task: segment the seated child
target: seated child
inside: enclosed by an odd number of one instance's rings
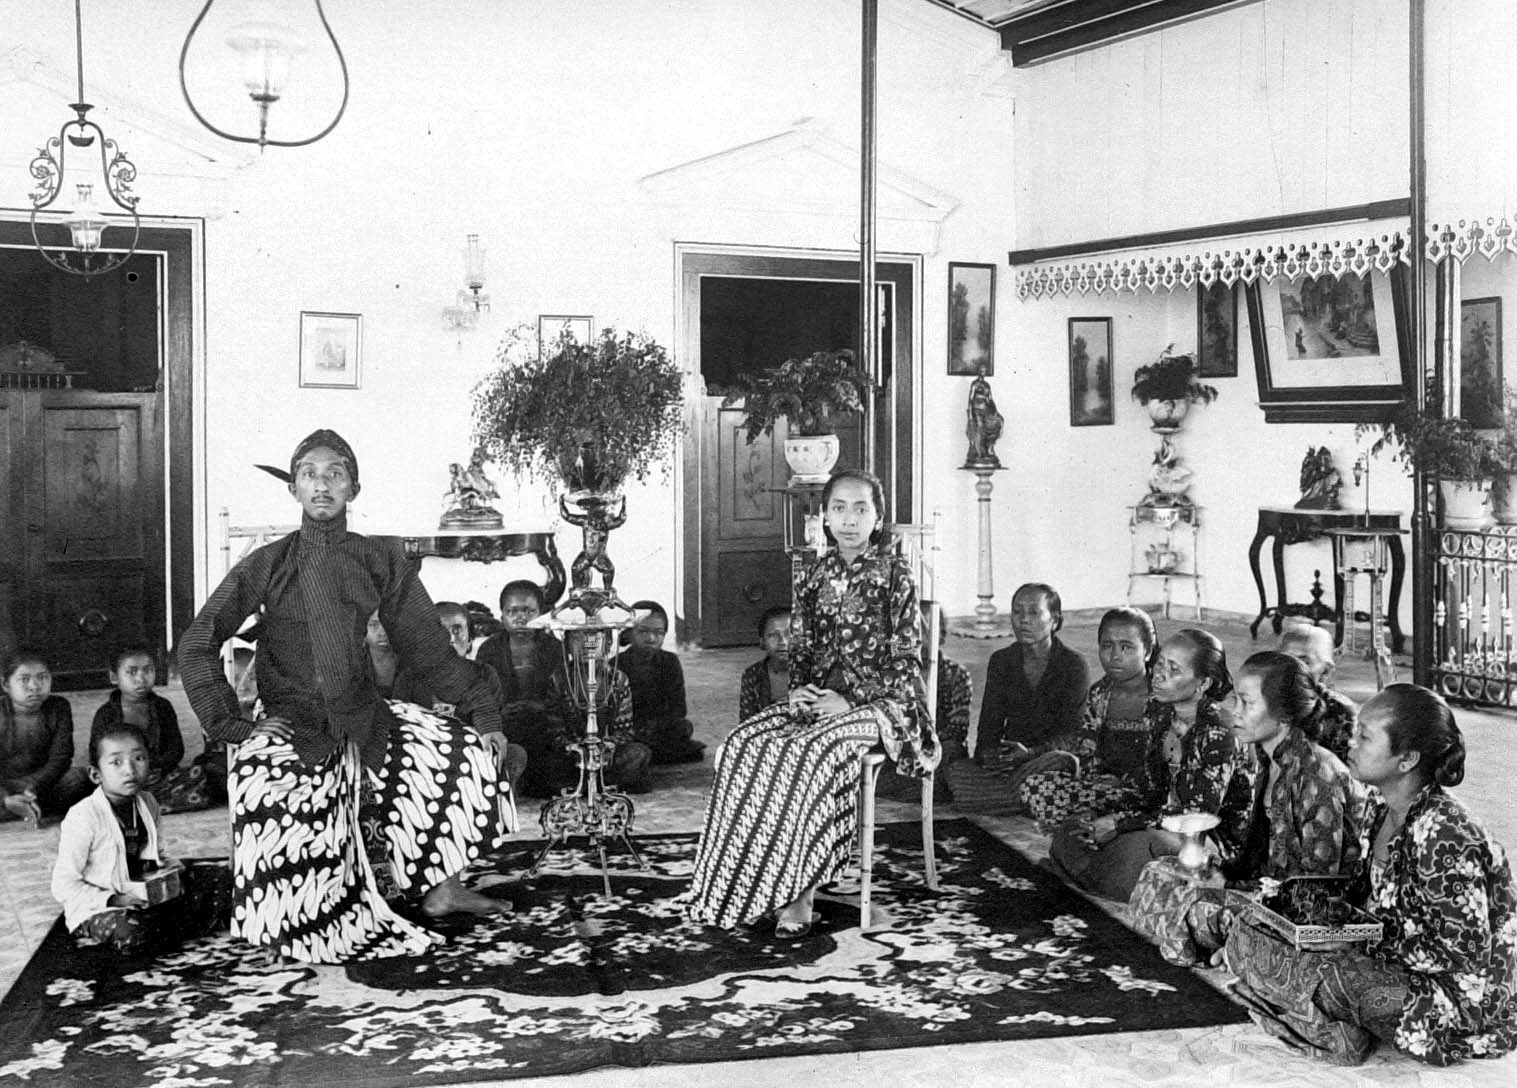
[[[500,604],[503,629],[478,645],[474,660],[495,669],[503,691],[501,715],[508,741],[524,750],[526,763],[520,782],[523,792],[533,796],[550,796],[560,784],[573,785],[575,761],[562,747],[573,738],[553,680],[565,670],[562,643],[550,632],[527,626],[545,610],[542,588],[529,580],[509,582],[501,591]],[[570,780],[563,783],[565,765]]]
[[[945,802],[951,799],[951,784],[942,770],[950,759],[962,760],[967,757],[967,745],[972,699],[972,678],[967,668],[942,654],[941,647],[947,639],[947,614],[939,611],[939,654],[937,662],[937,702],[934,721],[942,754],[939,773],[934,778],[934,799]],[[912,801],[920,800],[920,778],[899,775],[892,760],[882,770],[876,786],[877,795]],[[927,649],[927,641],[924,637],[923,654]]]
[[[180,767],[186,749],[173,705],[153,691],[156,680],[155,653],[144,644],[129,644],[120,648],[114,655],[108,671],[114,690],[96,712],[92,723],[91,738],[102,730],[125,722],[136,726],[143,734],[149,753],[150,776],[143,786],[152,789],[162,813],[197,811],[209,808],[214,803],[203,762]],[[66,775],[60,789],[72,806],[94,790],[89,767],[73,767]]]
[[[1356,728],[1357,708],[1351,700],[1329,687],[1335,668],[1333,636],[1323,627],[1297,623],[1286,628],[1282,633],[1278,650],[1300,661],[1323,692],[1324,711],[1319,724],[1319,735],[1316,742],[1346,763],[1350,740]]]
[[[425,679],[403,666],[396,675],[393,687],[394,698],[413,703],[445,715],[458,716],[468,725],[473,726],[472,715],[460,716],[455,705],[439,701]],[[456,653],[468,661],[471,647],[469,614],[464,606],[452,601],[442,601],[435,604],[436,613]],[[485,734],[485,738],[496,751],[499,767],[514,792],[527,762],[527,753],[520,745],[512,744],[501,734]],[[504,696],[496,669],[482,662],[470,661],[472,668],[484,681],[498,704],[504,706]]]
[[[91,734],[89,775],[99,788],[70,809],[63,821],[51,888],[54,896],[64,907],[66,927],[80,943],[103,944],[126,956],[225,925],[230,914],[230,872],[224,868],[188,867],[180,873],[181,895],[150,907],[144,887],[133,887],[164,864],[160,843],[160,810],[152,794],[142,788],[152,773],[147,742],[138,726],[116,721]]]
[[[630,645],[619,657],[618,666],[631,683],[633,720],[632,737],[648,747],[653,765],[701,761],[706,745],[692,739],[693,726],[687,716],[683,671],[678,656],[661,648],[668,629],[667,613],[656,601],[644,600],[633,603],[635,618],[630,634]]]
[[[598,734],[615,742],[615,748],[605,772],[606,782],[629,793],[645,793],[651,789],[650,775],[651,753],[647,746],[634,738],[633,731],[632,688],[626,675],[617,666],[600,673],[600,684],[596,700]],[[582,652],[584,634],[572,630],[565,639],[568,668],[555,673],[553,679],[554,696],[561,710],[560,720],[570,724],[559,739],[556,752],[548,759],[544,775],[553,791],[574,785],[578,777],[578,758],[565,746],[585,735],[588,723],[588,710],[579,710],[574,697],[583,673],[575,661]]]
[[[58,837],[58,860],[53,867],[53,895],[64,907],[64,925],[81,944],[104,944],[126,955],[225,927],[232,912],[232,873],[221,866],[191,866],[180,873],[181,894],[150,907],[145,888],[132,888],[163,865],[158,803],[143,787],[152,772],[143,730],[126,722],[115,722],[90,736],[90,775],[100,788],[68,810]]]
[[[774,703],[787,700],[789,691],[789,643],[791,619],[791,607],[787,605],[770,607],[761,615],[758,626],[759,644],[767,655],[744,670],[741,678],[739,697],[739,721],[745,721]]]
[[[385,629],[376,610],[369,616],[365,638],[376,689],[382,698],[393,698],[396,675],[399,668],[399,656],[390,645],[388,633]]]
[[[20,646],[0,663],[0,784],[0,820],[27,819],[35,822],[44,814],[62,813],[67,807],[57,789],[72,760],[74,750],[71,706],[64,697],[51,694],[52,674],[41,651]]]

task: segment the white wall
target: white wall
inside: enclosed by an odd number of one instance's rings
[[[450,461],[466,458],[470,386],[487,367],[500,330],[544,312],[592,314],[597,324],[642,329],[675,350],[675,241],[767,245],[792,239],[749,235],[681,236],[637,182],[645,175],[783,131],[807,116],[843,141],[858,140],[859,12],[849,0],[785,0],[756,4],[711,0],[420,5],[392,0],[331,2],[327,12],[346,52],[354,89],[348,113],[331,136],[305,149],[270,149],[234,174],[216,199],[185,196],[185,185],[153,173],[154,117],[193,126],[179,94],[175,67],[179,46],[200,4],[188,0],[153,5],[97,0],[84,9],[88,82],[126,99],[139,127],[111,133],[137,162],[144,214],[206,216],[203,450],[197,450],[212,576],[218,572],[213,513],[225,504],[238,522],[289,521],[298,513],[282,488],[251,465],[284,462],[295,440],[318,425],[335,426],[355,445],[362,464],[361,528],[435,525]],[[924,271],[924,431],[960,410],[961,385],[942,378],[946,260],[995,261],[1010,245],[1011,100],[977,95],[982,68],[999,57],[996,34],[916,0],[886,0],[880,26],[880,159],[960,201]],[[680,480],[631,492],[628,524],[611,539],[623,591],[675,603]],[[297,329],[300,310],[352,312],[365,316],[361,391],[300,389],[297,383]],[[458,346],[439,313],[461,284],[464,234],[483,234],[493,312]],[[22,41],[72,76],[72,22],[58,5],[31,0],[19,6]],[[492,600],[506,573],[429,560],[423,574],[434,594]],[[64,117],[11,116],[0,103],[0,130],[40,142]],[[507,517],[541,525],[553,518],[532,486]],[[30,181],[18,171],[0,178],[0,206],[25,207]],[[853,226],[845,217],[831,235],[808,238],[817,248],[856,249]],[[313,84],[325,88],[318,44],[301,63]],[[928,477],[946,472],[947,455],[935,450],[926,460]],[[297,111],[295,94],[273,108],[276,126]],[[848,179],[833,199],[855,207],[858,184]],[[233,159],[248,153],[205,135],[212,149]],[[217,78],[204,61],[190,73],[196,84]],[[578,549],[572,529],[559,535],[567,559]],[[218,48],[209,24],[197,51]],[[175,153],[210,171],[193,149]]]

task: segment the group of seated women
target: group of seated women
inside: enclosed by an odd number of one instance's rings
[[[1447,791],[1463,777],[1464,744],[1453,714],[1439,695],[1411,684],[1392,685],[1366,703],[1356,722],[1353,703],[1323,686],[1332,669],[1332,639],[1320,628],[1291,629],[1278,649],[1249,656],[1234,678],[1217,636],[1198,628],[1183,628],[1161,642],[1147,613],[1125,607],[1106,612],[1097,633],[1101,677],[1090,686],[1082,655],[1058,639],[1063,607],[1052,587],[1030,583],[1012,598],[1016,644],[991,656],[975,750],[938,771],[969,810],[1027,811],[1050,836],[1050,866],[1068,881],[1101,896],[1132,901],[1135,925],[1174,962],[1228,967],[1236,993],[1263,1027],[1294,1046],[1343,1065],[1362,1061],[1377,1038],[1432,1065],[1503,1054],[1517,1045],[1517,891],[1503,850]],[[881,744],[907,776],[934,771],[941,752],[921,700],[917,601],[905,564],[877,544],[884,519],[880,485],[863,472],[836,475],[822,496],[830,551],[815,564],[798,591],[792,623],[790,697],[739,724],[720,754],[693,879],[691,917],[721,926],[772,924],[780,937],[805,937],[817,887],[840,874],[854,833],[859,754]],[[1304,875],[1341,876],[1348,896],[1384,923],[1379,942],[1300,950],[1257,923],[1225,893]],[[1209,864],[1198,870],[1177,860],[1183,842],[1170,817],[1210,813]]]

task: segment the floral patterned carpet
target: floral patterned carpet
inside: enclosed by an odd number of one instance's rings
[[[1243,1011],[1192,973],[1166,965],[1145,942],[972,823],[952,820],[939,825],[940,893],[924,888],[917,824],[888,824],[878,836],[875,928],[860,933],[856,903],[840,897],[818,899],[820,921],[810,939],[789,943],[763,931],[727,934],[683,921],[679,901],[693,863],[694,834],[638,837],[651,868],[613,870],[614,900],[601,899],[598,873],[550,869],[531,881],[515,878],[534,854],[510,854],[474,872],[474,885],[514,902],[514,914],[482,921],[448,921],[446,942],[431,956],[374,961],[344,968],[275,963],[230,936],[208,938],[152,960],[114,961],[95,950],[77,949],[57,925],[0,1007],[0,1082],[52,1086],[430,1085],[577,1072],[605,1065],[641,1066],[1226,1024],[1246,1020]]]

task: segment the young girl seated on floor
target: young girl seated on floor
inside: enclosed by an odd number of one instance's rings
[[[1093,818],[1130,806],[1135,800],[1146,762],[1152,729],[1148,712],[1149,674],[1158,644],[1153,621],[1145,611],[1119,606],[1104,613],[1098,629],[1098,653],[1104,675],[1090,687],[1081,724],[1069,747],[1079,763],[1072,769],[1055,769],[1029,775],[1022,787],[1024,804],[1043,830],[1051,832],[1073,813],[1087,813]]]
[[[758,625],[759,643],[766,656],[745,669],[741,677],[739,696],[739,721],[745,721],[769,706],[788,699],[790,670],[789,653],[792,614],[790,606],[774,606],[763,612]]]
[[[12,652],[0,665],[0,786],[0,820],[28,819],[35,823],[43,813],[61,813],[67,806],[57,789],[70,764],[74,753],[72,713],[67,699],[51,693],[52,676],[44,656],[39,650],[22,647]]]
[[[66,927],[80,943],[105,945],[127,956],[168,940],[202,934],[226,922],[230,899],[230,873],[225,869],[195,867],[178,872],[179,894],[159,901],[160,891],[149,891],[154,873],[165,869],[161,843],[160,809],[152,794],[143,789],[152,772],[146,739],[136,725],[118,722],[96,731],[91,737],[89,775],[99,788],[71,808],[63,821],[51,892],[64,907]]]
[[[700,761],[706,745],[692,739],[693,726],[687,716],[683,671],[678,656],[661,648],[669,626],[667,614],[661,605],[651,599],[633,603],[634,621],[628,649],[619,657],[618,664],[630,681],[632,694],[633,738],[648,747],[654,765]]]
[[[146,787],[151,788],[163,813],[203,810],[214,803],[213,791],[208,786],[204,761],[180,766],[186,748],[173,704],[153,691],[157,676],[154,650],[144,645],[129,643],[112,654],[108,674],[114,689],[95,713],[90,736],[124,722],[134,725],[141,731],[148,748],[150,771]],[[60,788],[70,806],[87,796],[94,788],[90,767],[72,767]]]

